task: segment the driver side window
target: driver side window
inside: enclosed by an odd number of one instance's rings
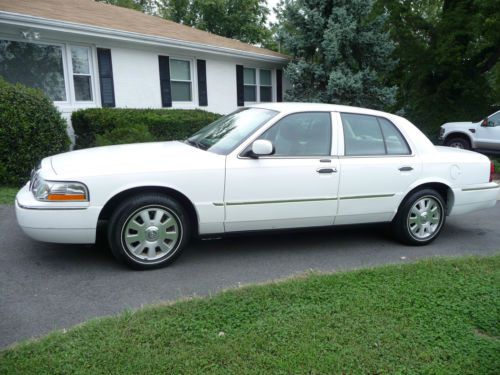
[[[331,153],[331,146],[332,130],[330,113],[326,112],[306,112],[288,115],[279,121],[258,138],[271,141],[275,149],[273,156],[329,156]]]
[[[488,118],[488,122],[492,122],[493,123],[492,126],[500,126],[500,112],[498,112]]]

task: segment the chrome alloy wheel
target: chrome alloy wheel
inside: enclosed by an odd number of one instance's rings
[[[452,142],[449,144],[449,148],[450,147],[461,149],[464,149],[465,148],[463,143],[459,141],[454,141],[456,142]]]
[[[417,200],[412,206],[409,212],[407,220],[407,226],[412,237],[419,241],[427,240],[429,239],[439,232],[440,227],[442,223],[443,208],[440,202],[432,196],[424,196]]]
[[[165,207],[159,206],[150,206],[140,208],[130,215],[125,222],[122,232],[122,244],[132,255],[146,261],[155,261],[159,259],[164,258],[174,251],[182,238],[182,227],[176,214]]]

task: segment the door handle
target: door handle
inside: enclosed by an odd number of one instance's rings
[[[336,173],[337,171],[337,169],[335,168],[319,168],[315,171],[317,171],[317,173],[323,174]]]
[[[413,169],[413,167],[409,166],[403,166],[405,167],[401,167],[400,166],[399,171],[405,172],[408,171],[412,171]]]

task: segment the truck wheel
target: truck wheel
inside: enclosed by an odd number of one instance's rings
[[[461,137],[451,137],[445,141],[445,146],[457,148],[462,149],[470,150],[471,148],[470,142],[466,139]]]

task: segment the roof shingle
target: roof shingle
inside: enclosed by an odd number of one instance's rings
[[[104,28],[163,38],[167,38],[210,46],[231,49],[266,56],[287,59],[287,56],[270,50],[250,45],[234,39],[227,38],[180,24],[155,16],[148,15],[138,11],[89,0],[0,0],[0,11],[28,15],[36,17]]]

